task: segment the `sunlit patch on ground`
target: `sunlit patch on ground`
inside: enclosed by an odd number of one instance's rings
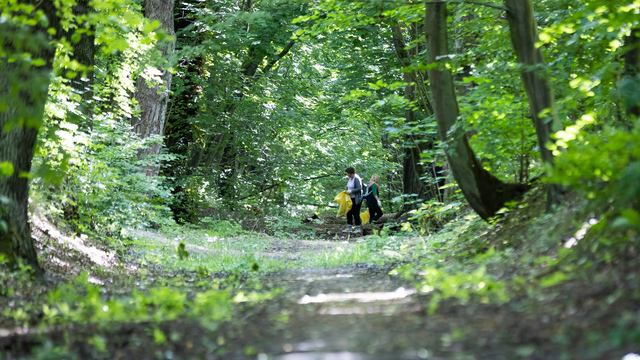
[[[376,292],[354,293],[338,293],[320,294],[316,296],[310,296],[306,295],[298,300],[298,304],[322,303],[331,302],[338,302],[354,300],[360,302],[369,302],[401,299],[416,293],[416,289],[405,289],[401,287],[392,292]]]
[[[443,360],[447,360],[446,358],[438,357],[432,357],[426,349],[421,349],[417,351],[406,352],[401,354],[369,354],[345,351],[341,352],[294,352],[269,358],[266,354],[260,354],[257,359],[272,360],[409,360],[420,359]]]
[[[107,268],[115,265],[116,261],[114,255],[93,247],[85,245],[84,239],[77,237],[70,237],[63,235],[60,231],[47,221],[39,217],[32,217],[31,223],[34,227],[43,232],[46,236],[62,245],[64,245],[85,255],[94,263]],[[68,264],[61,260],[55,258],[55,261],[61,266],[67,266]]]

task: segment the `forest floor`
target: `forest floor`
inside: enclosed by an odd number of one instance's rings
[[[314,240],[253,235],[223,238],[208,232],[155,233],[144,231],[133,232],[137,240],[119,252],[109,252],[107,247],[93,244],[87,239],[64,236],[42,218],[35,216],[32,225],[48,280],[26,284],[20,275],[3,274],[0,285],[5,301],[0,306],[0,359],[257,359],[261,360],[506,359],[618,359],[640,348],[618,339],[639,334],[636,317],[620,325],[620,319],[638,314],[638,284],[635,280],[616,285],[608,284],[602,277],[615,278],[629,269],[608,268],[599,276],[512,295],[504,301],[495,301],[489,292],[440,299],[433,309],[433,295],[419,279],[433,269],[426,268],[411,276],[399,276],[398,265],[416,263],[415,259],[444,251],[438,248],[409,252],[435,239],[422,236],[346,236],[340,231],[345,225],[327,218],[297,230],[318,229]],[[513,263],[487,264],[496,278],[513,278],[520,261],[512,252]],[[462,289],[470,275],[443,277],[440,293],[446,294],[445,286],[459,281]],[[182,242],[190,262],[177,260],[175,248]],[[502,236],[512,237],[519,229],[505,221]],[[571,236],[576,230],[576,223],[558,230]],[[450,273],[465,272],[464,266],[453,265]],[[244,225],[253,233],[267,228]],[[563,223],[546,220],[546,227]],[[495,233],[470,235],[495,237]]]

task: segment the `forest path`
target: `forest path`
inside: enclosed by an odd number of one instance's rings
[[[328,231],[339,240],[300,240],[269,238],[269,245],[253,254],[288,261],[293,268],[274,272],[258,273],[256,281],[264,289],[279,289],[283,291],[274,299],[254,305],[246,304],[240,311],[240,316],[221,326],[218,333],[225,345],[226,354],[210,359],[243,360],[354,360],[473,359],[505,359],[499,352],[491,350],[496,344],[494,314],[472,314],[473,308],[461,306],[433,315],[427,315],[428,297],[418,294],[410,282],[388,273],[396,266],[359,263],[330,268],[304,267],[300,259],[312,256],[322,256],[323,252],[342,248],[357,247],[357,241],[368,241],[360,235],[349,237],[341,233],[344,224],[322,224],[322,232]],[[489,349],[486,355],[478,357],[464,355],[465,343],[471,342]],[[193,255],[198,253],[208,255],[222,252],[191,243],[185,238],[186,249]],[[472,339],[465,338],[464,330],[472,317],[476,328]],[[154,240],[176,246],[179,240],[165,238],[161,236]]]
[[[347,241],[304,240],[279,239],[271,237],[268,241],[268,245],[266,249],[253,251],[253,254],[258,257],[263,256],[279,260],[285,260],[288,262],[297,262],[300,258],[300,254],[305,253],[318,255],[324,251],[334,249],[341,246],[354,246]],[[161,234],[143,230],[135,230],[134,235],[139,238],[143,238],[174,247],[184,240],[186,250],[192,255],[197,254],[208,256],[215,254],[223,253],[239,255],[246,252],[241,250],[213,248],[202,244],[191,243],[189,239],[171,239]],[[234,239],[227,239],[227,241],[234,241]]]
[[[312,267],[309,256],[322,258],[331,251],[359,250],[359,245],[371,241],[389,241],[385,238],[345,237],[340,233],[336,240],[302,240],[259,237],[260,250],[254,253],[267,259],[290,262],[283,271],[267,271],[263,266],[257,273],[251,270],[252,262],[240,272],[230,277],[234,297],[242,292],[250,298],[255,290],[260,294],[279,289],[270,300],[233,303],[233,317],[228,321],[211,323],[187,317],[155,323],[124,322],[106,328],[90,324],[70,327],[66,330],[24,337],[20,331],[0,339],[0,351],[12,349],[17,355],[42,344],[44,338],[55,344],[66,344],[81,354],[80,358],[144,359],[303,360],[404,360],[430,359],[443,360],[492,359],[557,359],[557,344],[544,340],[552,337],[553,328],[545,308],[530,313],[518,303],[506,306],[491,305],[476,301],[439,300],[437,311],[431,315],[428,310],[432,295],[418,293],[411,282],[389,273],[399,264],[357,262],[335,267]],[[178,285],[191,299],[205,291],[217,288],[216,278],[226,274],[202,274],[192,269],[173,270],[162,263],[147,275],[137,277],[135,269],[141,265],[141,255],[152,254],[142,240],[139,250],[131,252],[130,267],[113,266],[115,272],[103,271],[106,295],[126,301],[131,291],[146,288]],[[193,257],[213,258],[244,245],[249,239],[245,236],[210,243],[204,233],[181,237]],[[138,234],[157,246],[150,249],[165,252],[164,261],[177,261],[183,265],[192,264],[177,260],[173,249],[182,239],[147,232]],[[51,229],[40,228],[40,232],[52,239],[42,244],[47,249],[57,244],[74,247],[91,269],[97,262],[93,252],[65,238],[58,239]],[[71,279],[67,265],[59,265],[60,261],[70,262],[74,259],[59,257],[64,251],[55,248],[42,261],[56,266]],[[97,335],[104,339],[108,357],[96,353],[91,342]],[[110,286],[109,277],[123,270],[127,277]],[[225,241],[225,250],[208,248],[221,241]],[[154,328],[168,337],[158,342]],[[335,224],[333,231],[340,231],[342,224]]]
[[[330,268],[303,267],[259,274],[256,282],[264,289],[279,289],[283,292],[274,299],[258,305],[246,305],[241,311],[241,316],[223,325],[217,334],[223,339],[227,353],[220,358],[230,360],[367,360],[464,359],[464,334],[460,335],[458,329],[466,327],[470,317],[461,307],[444,314],[427,315],[428,298],[418,294],[410,282],[389,273],[396,265],[376,265],[365,262]],[[358,246],[352,237],[336,241],[270,239],[271,244],[262,255],[278,257],[295,263],[299,259],[312,254],[319,256],[326,250]],[[473,316],[483,330],[476,333],[473,341],[486,345],[492,342],[494,327],[490,316]],[[195,246],[187,244],[188,251],[208,251]],[[498,353],[492,353],[484,358],[503,359]],[[362,242],[367,239],[357,236]]]
[[[416,291],[400,279],[387,275],[390,268],[361,263],[353,265],[345,265],[335,268],[314,268],[292,269],[264,275],[260,281],[284,290],[284,297],[266,305],[264,309],[252,313],[241,323],[233,322],[220,332],[228,339],[230,346],[239,349],[251,348],[258,354],[257,359],[290,360],[314,360],[327,359],[346,360],[375,359],[422,359],[432,355],[425,340],[432,337],[427,334],[432,330],[445,331],[449,325],[437,321],[425,322],[421,306],[417,302]],[[255,359],[255,356],[246,356],[237,350],[227,355],[224,359]]]

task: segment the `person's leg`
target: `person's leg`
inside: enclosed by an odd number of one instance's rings
[[[371,209],[370,207],[371,220],[369,221],[373,222],[379,219],[383,214],[382,210],[381,209],[378,205],[377,202],[373,202],[372,200]]]
[[[361,219],[360,214],[362,203],[358,204],[353,206],[354,211],[354,215],[355,225],[361,225]]]
[[[356,225],[355,232],[361,232],[361,222],[360,211],[362,204],[362,202],[358,204],[354,204],[352,208],[355,212],[354,211],[355,225]]]
[[[352,206],[352,208],[348,211],[346,215],[347,219],[347,229],[343,230],[343,232],[352,232],[352,225],[354,221],[355,217],[354,212],[354,206]]]

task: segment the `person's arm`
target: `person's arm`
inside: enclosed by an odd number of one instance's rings
[[[378,187],[376,183],[373,191],[374,197],[376,200],[379,207],[382,205],[380,200],[378,196]]]
[[[352,193],[357,193],[359,190],[361,193],[362,189],[362,185],[359,179],[357,177],[355,178],[354,179],[354,189],[352,189]]]

